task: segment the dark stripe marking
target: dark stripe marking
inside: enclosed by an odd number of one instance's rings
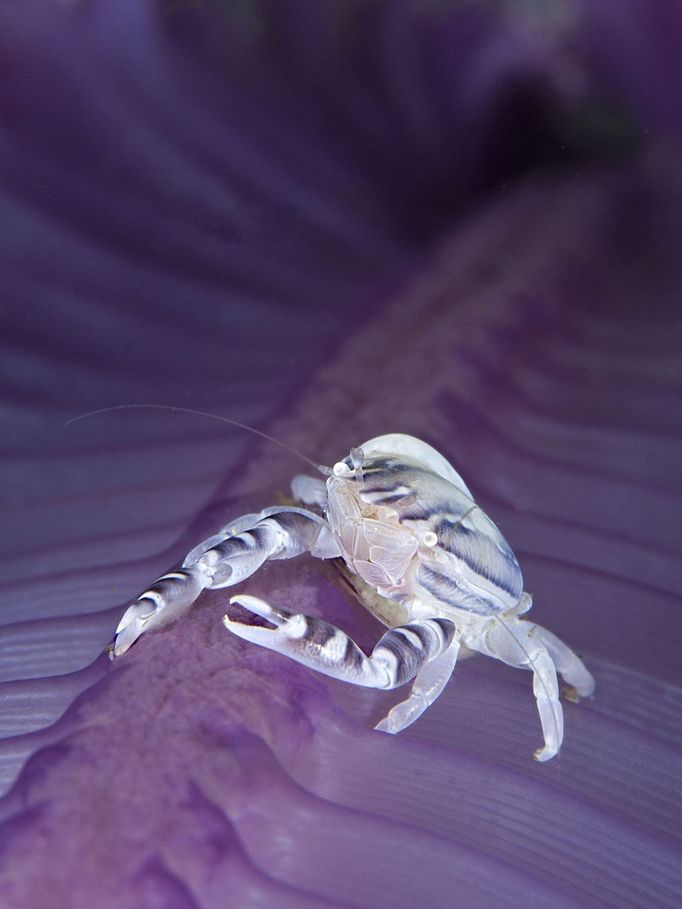
[[[333,626],[323,620],[311,617],[306,617],[306,631],[304,637],[306,641],[319,647],[322,648],[335,636],[336,630]]]
[[[418,579],[419,583],[435,598],[452,606],[479,615],[490,615],[491,613],[504,611],[504,606],[467,590],[450,577],[422,564],[419,570]]]
[[[343,665],[348,668],[356,671],[360,671],[366,658],[365,654],[361,651],[351,638],[347,638],[346,645],[342,660]]]

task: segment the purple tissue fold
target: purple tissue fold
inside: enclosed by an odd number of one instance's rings
[[[0,11],[1,362],[0,745],[0,901],[1,909],[247,907],[676,907],[681,895],[680,457],[681,335],[680,7],[672,2],[444,3],[250,2],[206,5],[27,2]],[[156,404],[214,412],[264,429],[318,462],[331,464],[371,435],[407,431],[432,443],[453,463],[517,552],[538,620],[582,654],[598,683],[593,700],[564,704],[567,735],[559,758],[539,766],[530,757],[541,740],[529,675],[481,657],[461,662],[444,694],[414,726],[395,738],[371,729],[401,695],[349,688],[226,634],[221,621],[231,591],[206,592],[190,614],[112,663],[102,653],[127,602],[222,522],[281,500],[301,463],[277,447],[197,415],[139,407],[63,424],[86,411],[124,404]],[[381,629],[346,593],[331,565],[304,558],[268,564],[240,589],[296,611],[325,616],[370,650]]]

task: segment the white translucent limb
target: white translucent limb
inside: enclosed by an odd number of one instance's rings
[[[533,654],[533,690],[542,727],[544,739],[544,746],[533,753],[533,757],[541,763],[554,757],[558,752],[562,744],[564,727],[563,712],[559,699],[559,693],[555,668],[551,658],[546,650],[538,649]]]
[[[385,718],[376,725],[375,729],[389,733],[396,734],[415,722],[443,691],[454,670],[460,647],[459,641],[454,639],[446,650],[433,659],[429,660],[417,674],[408,698],[391,709]]]
[[[456,628],[449,620],[435,618],[416,621],[390,630],[384,634],[369,656],[343,631],[322,619],[288,612],[253,596],[240,595],[233,597],[230,601],[267,620],[268,626],[248,624],[232,619],[226,615],[223,620],[227,630],[245,640],[284,655],[308,667],[331,677],[364,687],[390,689],[398,687],[412,680],[430,660],[439,656],[451,643]]]
[[[305,475],[296,475],[291,482],[291,489],[293,497],[304,504],[322,507],[326,506],[327,502],[327,494],[326,481]]]
[[[321,559],[339,555],[338,547],[325,521],[317,515],[295,508],[270,508],[258,514],[239,517],[220,533],[210,537],[192,550],[185,559],[181,568],[166,574],[140,595],[126,610],[117,628],[114,641],[110,648],[110,655],[115,658],[126,652],[142,633],[161,628],[187,611],[204,589],[231,586],[249,577],[268,559],[288,559],[307,551]]]
[[[511,666],[533,671],[533,689],[543,730],[544,746],[532,755],[539,761],[546,761],[558,754],[563,738],[563,712],[560,704],[556,670],[560,671],[566,680],[579,692],[589,696],[594,689],[594,681],[577,656],[564,644],[547,630],[526,620],[514,619],[498,619],[475,638],[467,639],[466,643],[474,649],[500,660]]]
[[[557,670],[567,684],[578,697],[589,697],[595,692],[595,680],[582,661],[570,648],[550,631],[541,626],[535,626],[540,639],[547,650]]]

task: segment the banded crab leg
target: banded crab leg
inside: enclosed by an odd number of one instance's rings
[[[185,557],[182,567],[162,576],[126,609],[117,627],[110,653],[111,658],[124,654],[142,633],[163,627],[187,611],[203,590],[231,586],[249,577],[267,560],[292,558],[306,551],[319,558],[330,558],[341,554],[327,523],[320,516],[299,508],[273,507],[256,514],[244,515],[198,545]]]
[[[368,657],[346,633],[324,620],[302,614],[295,614],[273,606],[255,596],[237,595],[230,601],[267,620],[269,627],[238,622],[226,615],[223,620],[227,629],[244,640],[267,648],[328,676],[360,686],[381,689],[394,689],[416,679],[409,699],[392,709],[389,714],[376,728],[395,734],[414,721],[441,692],[453,670],[459,645],[455,638],[455,624],[444,618],[423,618],[385,632]]]
[[[449,645],[437,656],[426,662],[416,675],[409,697],[392,708],[384,719],[379,722],[375,728],[381,731],[396,734],[416,721],[437,698],[441,694],[454,671],[460,647],[460,641],[454,636]]]

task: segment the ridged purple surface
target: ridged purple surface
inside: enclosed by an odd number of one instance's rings
[[[521,5],[299,2],[200,7],[34,2],[3,8],[0,32],[2,387],[0,526],[0,907],[278,907],[676,907],[681,897],[680,469],[682,292],[679,129],[680,11],[672,2]],[[566,742],[558,760],[539,766],[529,756],[541,739],[528,675],[482,658],[463,661],[443,696],[414,727],[394,739],[371,730],[396,696],[349,688],[226,635],[221,620],[229,592],[206,594],[191,615],[111,664],[101,653],[126,602],[225,518],[278,501],[301,464],[280,450],[198,417],[150,410],[124,410],[63,427],[80,412],[111,405],[156,402],[200,408],[265,427],[312,458],[329,464],[369,436],[398,430],[424,437],[450,458],[518,553],[537,619],[581,652],[598,682],[594,700],[566,706]],[[379,628],[345,592],[331,567],[306,559],[267,566],[243,588],[289,608],[324,615],[371,648]]]

